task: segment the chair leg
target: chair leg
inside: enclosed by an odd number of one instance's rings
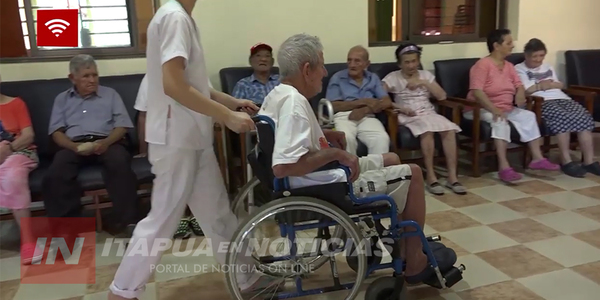
[[[472,168],[473,176],[475,177],[479,177],[481,176],[480,163],[480,153],[478,147],[477,149],[473,149],[472,160]]]
[[[529,157],[530,155],[530,150],[529,152],[527,146],[525,146],[523,150],[523,158],[522,165],[525,170],[530,159]]]
[[[95,211],[97,227],[96,230],[97,232],[101,232],[102,230],[102,222],[100,204],[100,200],[98,195],[94,195],[93,197],[95,205]]]

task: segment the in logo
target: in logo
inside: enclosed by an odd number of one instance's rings
[[[37,11],[37,45],[43,47],[78,47],[79,43],[78,38],[79,32],[78,9],[41,9]]]
[[[32,217],[22,219],[21,226],[21,249],[30,249],[30,251],[22,251],[21,259],[31,263],[21,266],[21,284],[95,284],[96,231],[95,218],[60,218]]]

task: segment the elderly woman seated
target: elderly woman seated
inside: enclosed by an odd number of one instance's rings
[[[26,105],[22,99],[0,94],[0,207],[10,209],[17,223],[23,227],[21,231],[21,257],[23,264],[38,263],[41,259],[44,251],[36,246],[36,241],[28,230],[29,226],[22,226],[23,218],[30,218],[29,208],[31,201],[29,185],[29,173],[37,167],[38,159],[33,141],[34,137],[30,116]]]
[[[395,54],[400,70],[389,73],[383,80],[385,89],[394,95],[394,106],[398,114],[398,123],[408,128],[414,136],[420,138],[421,148],[427,173],[427,183],[426,187],[429,192],[436,195],[444,195],[444,188],[438,182],[434,169],[433,159],[435,150],[434,143],[434,133],[440,133],[448,169],[448,178],[445,186],[457,194],[466,194],[466,189],[458,182],[457,171],[456,133],[462,131],[459,127],[443,116],[438,114],[430,101],[431,95],[440,101],[446,99],[446,93],[436,82],[434,76],[431,72],[419,69],[422,48],[412,44],[406,44],[398,47]]]
[[[551,135],[556,135],[561,156],[561,168],[564,173],[573,177],[584,177],[588,172],[600,176],[600,164],[594,160],[592,132],[595,127],[594,120],[588,111],[580,104],[572,99],[561,90],[564,85],[558,80],[556,72],[552,66],[544,61],[547,50],[545,45],[541,40],[533,38],[524,46],[525,61],[517,65],[516,68],[527,94],[540,97],[544,99],[541,105],[541,116]],[[576,163],[571,160],[569,148],[570,142],[570,136],[573,132],[578,134],[578,139],[583,155],[583,165]]]
[[[470,89],[467,99],[478,102],[482,107],[480,114],[481,120],[490,123],[499,165],[499,178],[503,181],[510,182],[520,180],[523,176],[510,167],[507,157],[507,146],[511,139],[511,130],[509,121],[519,133],[521,142],[528,143],[533,160],[529,165],[530,169],[545,170],[557,170],[561,168],[543,157],[540,147],[541,136],[535,114],[531,111],[521,108],[526,102],[525,89],[513,65],[504,59],[512,52],[514,47],[511,32],[505,29],[499,29],[491,32],[487,38],[487,44],[490,55],[479,60],[470,70]],[[473,108],[465,109],[464,115],[465,119],[473,119]],[[518,107],[513,106],[513,99],[515,100]]]

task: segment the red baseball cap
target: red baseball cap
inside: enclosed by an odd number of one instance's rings
[[[267,44],[263,43],[259,43],[251,47],[250,52],[251,56],[252,55],[256,54],[259,50],[265,49],[271,52],[273,51],[272,47]]]

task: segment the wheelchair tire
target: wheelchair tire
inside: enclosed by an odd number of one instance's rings
[[[231,245],[242,245],[243,241],[249,238],[249,234],[261,220],[265,220],[275,214],[296,209],[303,210],[307,210],[325,215],[332,220],[335,221],[343,232],[356,243],[364,239],[361,232],[355,223],[346,213],[336,206],[328,202],[314,198],[308,197],[288,197],[280,199],[274,200],[260,207],[248,215],[245,221],[241,222],[233,235],[227,255],[225,265],[230,266],[236,265],[236,259],[239,255],[235,248],[232,251]],[[346,290],[349,294],[343,300],[351,300],[356,298],[365,277],[358,275],[361,272],[366,273],[367,269],[367,259],[363,248],[358,254],[357,274],[353,287]],[[233,299],[243,299],[237,281],[236,272],[227,272],[225,275],[228,290]]]
[[[367,253],[372,254],[367,256],[367,267],[380,264],[382,260],[382,255],[373,255],[375,253],[381,253],[382,251],[381,247],[378,242],[379,242],[379,237],[372,237],[371,239],[370,252]],[[358,268],[358,258],[351,254],[355,252],[355,245],[350,245],[350,251],[346,251],[346,260],[348,265],[353,271],[357,272]]]
[[[261,184],[257,177],[254,177],[244,185],[235,196],[231,206],[234,213],[240,221],[247,218],[251,212],[249,212],[250,207],[248,207],[247,202],[250,190],[254,190]],[[316,270],[323,266],[330,259],[324,255],[320,255],[315,257],[307,264],[310,265],[310,270]],[[332,234],[333,239],[339,238],[340,239],[345,239],[345,233],[337,226],[335,226],[335,230]],[[260,206],[266,204],[268,202],[256,202],[256,197],[252,208],[254,211],[258,210]],[[267,271],[268,275],[275,276],[284,275],[288,276],[291,274],[274,274]],[[260,264],[259,258],[253,256],[256,262]],[[356,261],[355,266],[356,268]]]
[[[408,299],[407,294],[406,286],[404,285],[404,281],[400,281],[403,283],[399,286],[397,286],[397,279],[394,277],[383,277],[377,279],[370,284],[367,288],[365,295],[365,299],[374,300],[404,300]],[[392,295],[397,288],[401,290],[397,298],[392,298]]]

